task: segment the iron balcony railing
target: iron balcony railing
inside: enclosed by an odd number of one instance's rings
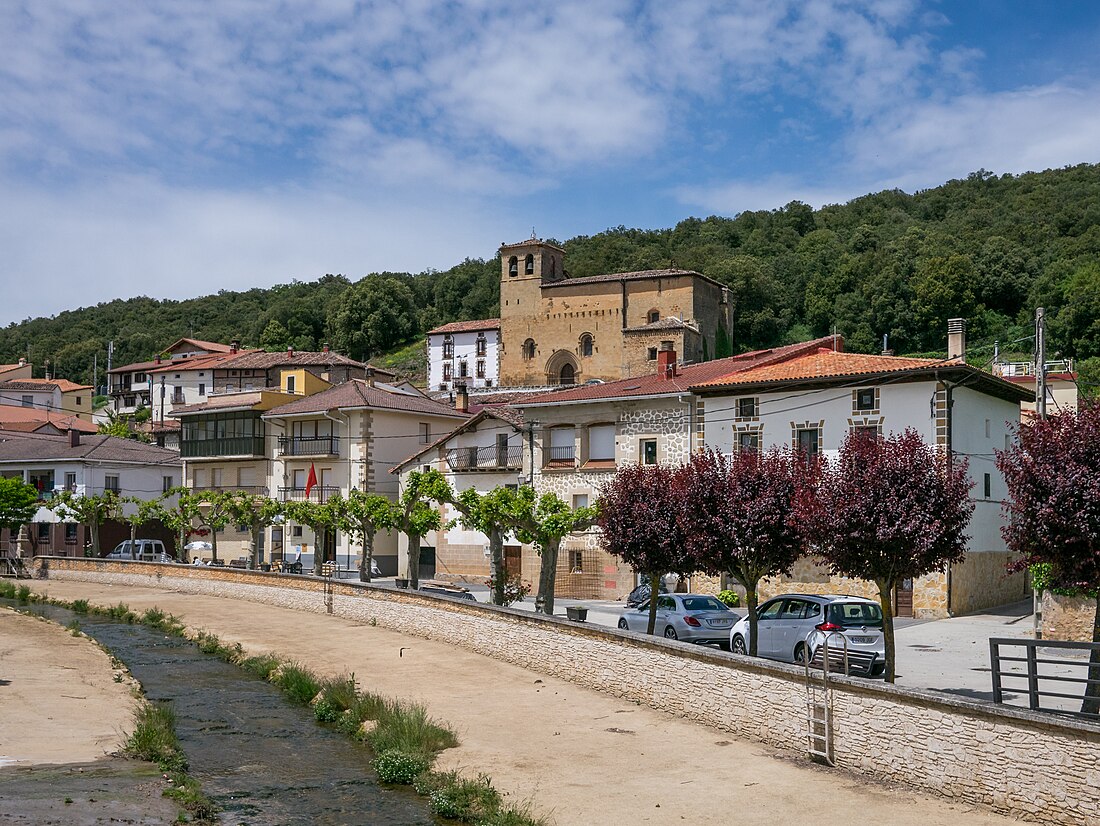
[[[446,458],[449,468],[453,471],[506,470],[517,470],[521,468],[522,462],[522,447],[518,446],[510,447],[493,447],[475,447],[453,448],[448,450]]]
[[[219,485],[192,485],[189,489],[194,493],[201,493],[209,491],[232,492],[240,492],[252,495],[266,496],[268,492],[268,487],[261,485],[250,485],[223,484]]]
[[[340,493],[340,488],[336,486],[326,486],[316,485],[311,488],[308,501],[321,502],[325,502],[331,497]],[[305,488],[291,487],[279,487],[279,496],[282,501],[307,501]]]
[[[185,437],[181,442],[180,449],[182,458],[226,456],[240,456],[261,457],[265,456],[263,436],[251,436],[192,440]]]
[[[575,461],[575,449],[573,445],[561,447],[552,447],[548,448],[548,465],[554,467],[564,467],[573,466]]]
[[[339,437],[333,436],[303,437],[287,437],[283,436],[278,439],[278,450],[280,456],[339,456]]]
[[[1100,710],[1086,710],[1082,705],[1088,688],[1100,685],[1100,680],[1093,678],[1090,666],[1090,656],[1100,652],[1100,643],[1008,638],[989,638],[993,696],[994,702],[1007,704],[1018,695],[1025,697],[1030,710],[1049,712],[1095,720],[1100,719]]]

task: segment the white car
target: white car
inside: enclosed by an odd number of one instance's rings
[[[769,599],[758,607],[758,655],[769,659],[799,663],[823,659],[823,643],[828,640],[830,670],[843,670],[843,660],[847,649],[849,673],[878,677],[885,669],[885,647],[882,612],[877,602],[862,597],[834,595],[788,594]],[[747,616],[734,626],[730,634],[730,648],[735,653],[748,653],[749,625]]]
[[[123,560],[157,562],[163,563],[171,561],[161,540],[149,539],[138,539],[133,541],[127,540],[120,543],[103,558],[111,560]]]

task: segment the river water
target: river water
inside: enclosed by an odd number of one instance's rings
[[[427,810],[426,803],[410,790],[379,786],[370,765],[371,751],[342,734],[317,725],[311,710],[290,704],[275,686],[215,657],[202,654],[194,643],[164,634],[146,626],[117,623],[101,617],[80,615],[55,606],[35,605],[19,607],[65,625],[76,618],[82,631],[108,648],[142,684],[149,701],[168,704],[175,711],[177,735],[190,764],[190,772],[202,785],[204,792],[222,808],[222,823],[261,826],[290,824],[398,826],[439,823]]]

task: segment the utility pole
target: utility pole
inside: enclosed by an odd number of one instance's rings
[[[160,422],[162,426],[164,422],[164,409],[166,389],[165,384],[165,376],[161,374],[160,391]]]
[[[1045,330],[1045,309],[1041,307],[1036,309],[1035,367],[1036,413],[1040,419],[1045,419],[1047,415],[1046,396],[1046,353]]]
[[[98,394],[99,389],[97,381],[98,375],[98,353],[93,353],[93,397]]]
[[[108,383],[109,385],[109,377],[112,366],[113,349],[114,345],[113,340],[108,342],[107,351],[107,361]]]

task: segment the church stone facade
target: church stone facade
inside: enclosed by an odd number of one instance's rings
[[[597,379],[607,381],[654,373],[659,349],[674,349],[686,363],[705,361],[716,356],[719,338],[729,335],[731,310],[728,292],[721,284],[691,270],[669,269],[567,278],[564,271],[564,249],[535,238],[519,243],[501,245],[500,387],[575,384]]]

